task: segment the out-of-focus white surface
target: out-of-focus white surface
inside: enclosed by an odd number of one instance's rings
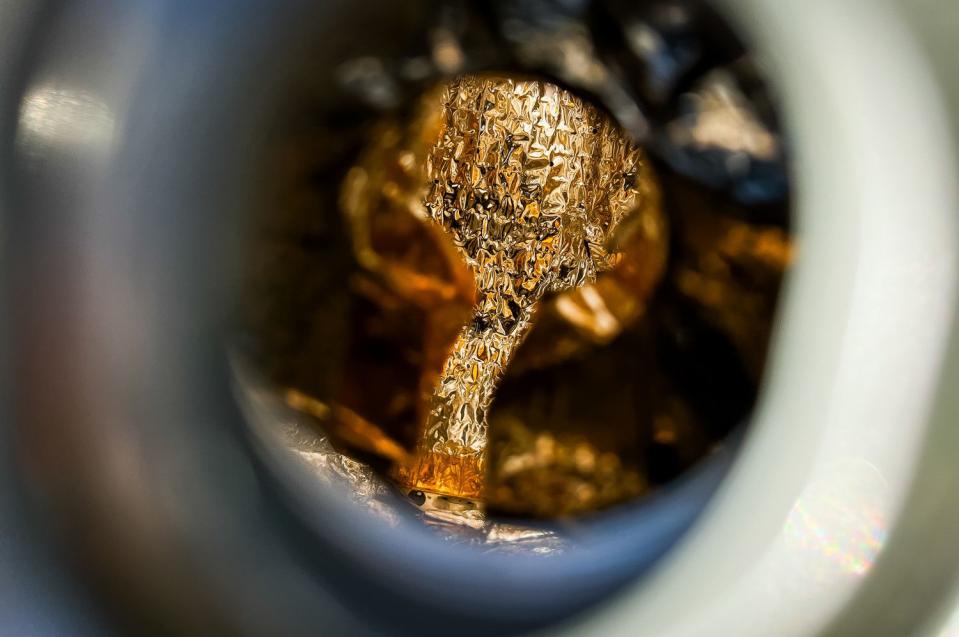
[[[740,459],[702,520],[651,576],[571,628],[589,634],[785,636],[817,634],[835,620],[873,572],[891,530],[896,526],[926,433],[948,338],[953,329],[959,221],[956,186],[957,170],[950,123],[936,83],[902,13],[881,0],[725,0],[729,15],[751,36],[778,91],[794,153],[799,253],[789,281],[767,383]]]

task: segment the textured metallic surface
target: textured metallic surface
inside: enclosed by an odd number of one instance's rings
[[[277,191],[250,261],[256,278],[248,294],[253,340],[262,347],[256,366],[286,391],[287,404],[316,415],[310,404],[322,404],[322,429],[344,451],[399,479],[408,489],[478,497],[489,511],[548,518],[600,510],[657,490],[707,455],[748,412],[762,367],[780,280],[791,251],[785,208],[757,211],[644,160],[629,194],[636,202],[605,244],[611,253],[591,282],[541,296],[527,333],[491,386],[497,395],[484,417],[489,435],[482,452],[435,453],[421,437],[431,418],[442,432],[448,421],[436,415],[436,391],[455,345],[490,296],[480,292],[479,265],[467,254],[463,222],[438,223],[425,204],[436,198],[432,160],[463,137],[449,136],[451,85],[444,83],[426,93],[404,113],[382,118],[365,133],[366,142],[337,189],[342,217],[317,211],[315,175],[328,145],[304,124],[291,125],[265,169],[275,171]],[[694,146],[743,145],[735,133],[744,118],[741,95],[722,83],[722,99],[707,99],[712,83],[671,130]],[[496,261],[486,258],[485,276],[495,278]],[[483,128],[487,150],[497,133]],[[471,378],[473,360],[456,372]],[[495,304],[483,321],[498,321]],[[430,485],[444,481],[454,488],[441,491]],[[496,111],[491,99],[475,107]]]
[[[276,383],[298,389],[285,391],[288,405],[315,415],[340,448],[398,477],[407,488],[477,498],[491,511],[550,518],[603,509],[655,490],[707,455],[748,410],[763,361],[780,279],[789,259],[789,236],[783,225],[763,225],[766,216],[783,222],[774,212],[752,221],[750,210],[644,161],[630,191],[621,191],[635,203],[611,235],[598,273],[587,272],[587,283],[543,296],[506,369],[486,385],[497,395],[482,423],[489,433],[479,452],[436,453],[420,437],[431,418],[443,434],[448,421],[436,415],[441,373],[449,372],[449,355],[490,295],[480,293],[479,266],[465,250],[463,216],[455,229],[435,220],[426,205],[441,181],[428,176],[435,154],[454,151],[458,137],[448,135],[452,87],[446,83],[426,93],[404,118],[385,118],[368,132],[368,142],[339,189],[345,240],[350,258],[337,257],[328,247],[311,267],[292,267],[286,258],[262,271],[249,303],[264,320],[256,336],[288,334],[291,344],[321,341],[342,353],[323,356],[302,348],[301,373],[287,379],[263,368]],[[298,227],[256,247],[300,251],[318,215],[297,174],[309,174],[315,143],[298,128],[281,157],[297,157],[296,163],[277,161],[283,177],[282,218],[301,219]],[[737,120],[721,108],[710,108],[708,134],[732,142]],[[316,294],[323,302],[312,309],[274,302],[291,292]],[[347,296],[349,327],[339,327],[339,297]],[[497,262],[487,258],[484,274],[495,288]],[[289,316],[305,319],[296,329],[279,330]],[[333,265],[337,274],[323,285],[323,268]],[[473,360],[455,372],[471,380]],[[498,321],[495,305],[482,321]],[[685,130],[692,130],[701,119],[689,117]],[[376,401],[367,393],[371,383],[377,387]],[[272,358],[293,362],[279,350]],[[495,140],[496,127],[483,133]],[[439,481],[456,488],[436,489]],[[309,406],[321,403],[323,415]]]
[[[499,381],[514,352],[528,332],[537,304],[545,293],[565,290],[595,281],[596,272],[611,268],[613,260],[606,247],[613,231],[638,202],[636,185],[642,154],[612,121],[562,88],[544,82],[468,76],[451,82],[442,96],[444,126],[426,161],[427,192],[426,207],[430,218],[446,230],[475,275],[478,300],[473,316],[457,337],[434,391],[424,437],[418,445],[415,463],[400,474],[408,487],[477,498],[482,494],[487,442],[487,413]]]
[[[731,331],[746,335],[752,323],[762,326],[755,339],[736,339],[752,371],[761,367],[782,267],[775,267],[755,285],[751,264],[730,268],[709,242],[689,243],[704,210],[789,231],[785,202],[759,207],[742,205],[744,200],[777,201],[785,145],[754,66],[705,7],[688,7],[668,19],[648,6],[619,6],[588,14],[585,7],[517,3],[492,4],[487,16],[501,27],[491,48],[470,7],[446,7],[437,16],[429,55],[401,65],[384,58],[356,57],[336,69],[340,88],[379,114],[353,157],[347,155],[348,174],[337,190],[344,219],[333,219],[321,200],[336,178],[328,155],[342,148],[342,129],[316,127],[319,104],[302,103],[305,123],[285,127],[293,134],[286,151],[271,166],[290,187],[269,205],[270,231],[256,247],[257,290],[250,296],[258,363],[280,387],[294,387],[334,409],[326,431],[343,449],[375,454],[374,467],[386,456],[413,490],[444,481],[459,485],[451,493],[476,493],[485,473],[484,501],[492,511],[553,516],[604,508],[656,489],[689,468],[748,413],[756,386],[740,376],[738,359],[724,345]],[[451,352],[482,302],[474,264],[445,225],[433,222],[423,204],[435,187],[424,169],[446,127],[450,75],[494,69],[503,76],[521,60],[515,78],[558,79],[595,104],[642,143],[648,158],[636,184],[641,205],[615,232],[616,265],[592,282],[542,297],[522,348],[515,348],[486,419],[489,429],[485,465],[482,453],[436,453],[432,448],[462,444],[446,437],[435,394]],[[702,182],[712,188],[707,200],[692,207],[666,201]],[[614,452],[624,473],[597,471],[610,463],[567,461],[588,448],[593,461]],[[702,270],[723,284],[679,289],[680,268],[693,280]],[[758,298],[739,310],[712,292],[718,288]],[[661,192],[651,162],[664,180],[678,173],[696,178]],[[625,111],[639,104],[653,128],[640,132]],[[375,437],[394,450],[419,454],[412,466],[383,451]],[[432,419],[442,440],[420,439]],[[630,371],[600,383],[595,380],[613,368]],[[631,56],[619,45],[618,32],[630,37]],[[717,321],[717,301],[729,316]],[[464,374],[474,371],[467,352]],[[479,114],[488,104],[469,104]],[[443,72],[431,78],[430,65]],[[748,256],[751,246],[735,249]]]

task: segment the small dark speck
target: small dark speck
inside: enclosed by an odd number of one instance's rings
[[[473,329],[477,332],[481,333],[486,331],[489,327],[490,323],[487,317],[481,314],[479,314],[474,317],[473,322]]]

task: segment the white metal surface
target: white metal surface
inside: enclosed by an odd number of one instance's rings
[[[726,0],[729,13],[751,36],[777,86],[795,151],[799,258],[788,282],[767,383],[739,461],[704,517],[653,574],[570,629],[596,635],[810,635],[829,627],[870,577],[900,516],[926,435],[948,339],[954,327],[959,208],[956,187],[957,170],[948,116],[935,81],[903,14],[888,2],[847,0]]]

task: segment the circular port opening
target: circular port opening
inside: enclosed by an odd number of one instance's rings
[[[597,2],[571,8],[449,6],[378,47],[369,23],[361,43],[332,53],[329,43],[304,47],[296,56],[305,62],[283,85],[266,140],[243,270],[237,336],[231,348],[237,388],[268,471],[326,559],[332,544],[357,575],[342,597],[360,605],[378,599],[385,618],[441,624],[465,615],[487,627],[535,626],[585,608],[636,576],[672,545],[702,510],[732,459],[760,387],[780,283],[792,256],[785,141],[757,62],[712,11],[695,4],[665,2],[638,9]]]

